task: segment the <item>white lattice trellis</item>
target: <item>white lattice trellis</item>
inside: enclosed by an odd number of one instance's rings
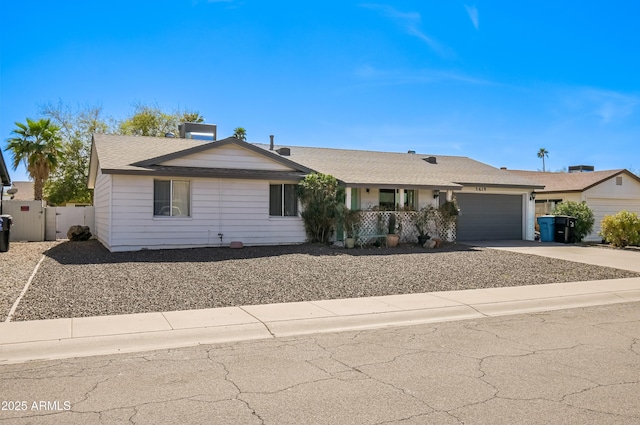
[[[400,235],[400,243],[417,243],[419,234],[414,222],[414,220],[418,213],[414,211],[401,211],[397,212],[389,211],[363,211],[361,217],[361,221],[357,231],[361,243],[371,243],[375,241],[376,237],[366,235],[382,235],[388,233],[388,228],[389,218],[392,213],[396,215],[396,221],[398,228],[396,233]],[[439,212],[436,209],[433,214],[433,219],[427,227],[427,232],[432,238],[438,237],[443,240],[451,242],[456,239],[456,220],[447,221],[443,219]]]

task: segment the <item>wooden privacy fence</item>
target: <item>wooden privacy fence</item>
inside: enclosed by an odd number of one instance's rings
[[[357,234],[386,234],[388,230],[389,219],[392,213],[396,215],[396,222],[399,228],[396,232],[400,237],[400,243],[417,243],[419,234],[415,224],[415,219],[419,213],[415,211],[362,211],[360,224],[357,230]],[[445,241],[451,242],[456,240],[456,220],[448,220],[444,219],[438,210],[434,210],[432,219],[427,226],[427,233],[433,238],[437,237]],[[375,242],[374,237],[372,237],[364,243],[370,243]]]

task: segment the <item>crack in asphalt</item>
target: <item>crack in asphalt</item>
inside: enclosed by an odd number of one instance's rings
[[[577,338],[566,332],[567,339],[545,340],[545,329],[533,329],[534,340],[524,332],[518,337],[504,337],[500,329],[513,333],[513,328],[499,327],[494,331],[482,327],[495,324],[510,324],[512,319],[505,317],[490,322],[474,321],[400,328],[396,330],[364,330],[341,333],[245,342],[236,342],[179,349],[159,350],[149,353],[31,363],[0,367],[0,382],[3,392],[18,379],[22,388],[35,388],[57,378],[85,378],[82,389],[69,412],[26,412],[24,416],[0,417],[0,423],[9,423],[18,418],[25,420],[48,417],[51,422],[65,421],[66,414],[83,415],[97,415],[100,421],[110,421],[110,411],[131,424],[139,423],[148,413],[144,407],[170,403],[195,402],[211,406],[231,401],[230,409],[251,416],[251,422],[270,423],[276,421],[257,409],[250,395],[276,395],[325,382],[361,379],[363,383],[416,404],[416,413],[396,411],[397,418],[374,422],[378,425],[426,420],[433,414],[445,415],[462,424],[473,409],[483,405],[489,409],[496,408],[492,401],[507,400],[517,403],[539,401],[569,408],[591,415],[604,415],[613,419],[631,421],[640,419],[633,405],[630,413],[605,405],[590,405],[588,393],[596,391],[595,396],[619,393],[631,398],[640,379],[636,374],[625,376],[623,372],[640,366],[640,339],[629,335],[638,320],[621,320],[583,325]],[[183,397],[173,397],[104,409],[80,410],[84,406],[105,403],[95,399],[111,386],[106,383],[122,372],[108,372],[126,361],[128,370],[146,372],[136,366],[155,367],[153,362],[172,362],[166,367],[177,368],[186,359],[186,363],[204,361],[205,370],[211,369],[215,377],[213,385],[224,385],[223,390],[216,399],[206,390]],[[457,372],[466,383],[478,389],[477,395],[470,397],[465,394],[453,401],[456,407],[437,408],[407,380],[398,380],[388,373],[398,370],[404,373],[419,365],[411,356],[421,356],[443,362],[441,367],[461,363],[465,368]],[[243,379],[255,379],[237,373],[241,372],[242,362],[236,362],[244,356],[257,354],[278,360],[291,359],[292,364],[310,366],[313,378],[293,375],[296,382],[283,381],[282,386],[272,391],[242,391]],[[542,379],[551,381],[556,365],[570,384],[572,388],[549,394],[535,390],[508,396],[507,391],[512,391],[498,369],[501,359],[522,359],[539,356],[534,373],[540,373]],[[621,359],[619,372],[613,376],[605,375],[593,367],[584,369],[574,359],[589,360],[593,353],[599,356],[613,353]],[[554,316],[552,312],[541,315],[519,315],[517,321],[526,332],[528,323],[556,325],[579,319]],[[438,346],[452,335],[464,337],[474,336],[462,345]],[[589,336],[595,329],[613,334],[611,345]],[[179,375],[167,375],[163,385],[168,385],[172,378],[181,379]],[[475,334],[451,333],[451,329],[461,329]],[[626,315],[632,316],[636,310],[625,308]],[[497,347],[508,354],[495,354]],[[471,348],[476,342],[486,347]],[[609,356],[596,359],[604,363]],[[381,356],[370,356],[373,350]],[[568,346],[553,347],[562,343]],[[306,394],[306,389],[297,393]]]

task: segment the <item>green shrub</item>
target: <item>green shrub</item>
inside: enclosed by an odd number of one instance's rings
[[[640,219],[637,214],[623,210],[614,215],[605,216],[601,223],[601,230],[599,234],[608,242],[618,247],[623,247],[629,245],[636,245],[640,244]]]
[[[328,243],[338,222],[339,218],[343,215],[344,205],[344,188],[339,187],[337,179],[332,176],[319,173],[313,173],[308,175],[299,183],[298,190],[298,195],[303,208],[301,214],[309,242],[321,242]]]
[[[571,201],[566,201],[557,205],[553,213],[555,215],[560,215],[571,216],[576,218],[575,236],[577,241],[581,241],[587,235],[592,232],[595,220],[592,210],[587,206],[585,202],[578,203]]]

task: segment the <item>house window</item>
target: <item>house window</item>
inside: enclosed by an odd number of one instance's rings
[[[404,207],[408,208],[412,210],[416,210],[417,208],[417,200],[416,191],[414,190],[405,190],[404,193]]]
[[[269,215],[272,216],[298,216],[298,200],[296,194],[296,189],[297,185],[293,184],[270,184]]]
[[[381,209],[391,210],[395,210],[395,199],[396,189],[379,189],[379,205]]]
[[[190,182],[183,180],[154,180],[154,216],[190,217]]]
[[[352,188],[351,191],[351,202],[350,209],[355,210],[361,209],[360,208],[360,189],[356,188]]]
[[[622,178],[623,177],[620,176],[616,177],[616,185],[622,185]]]

